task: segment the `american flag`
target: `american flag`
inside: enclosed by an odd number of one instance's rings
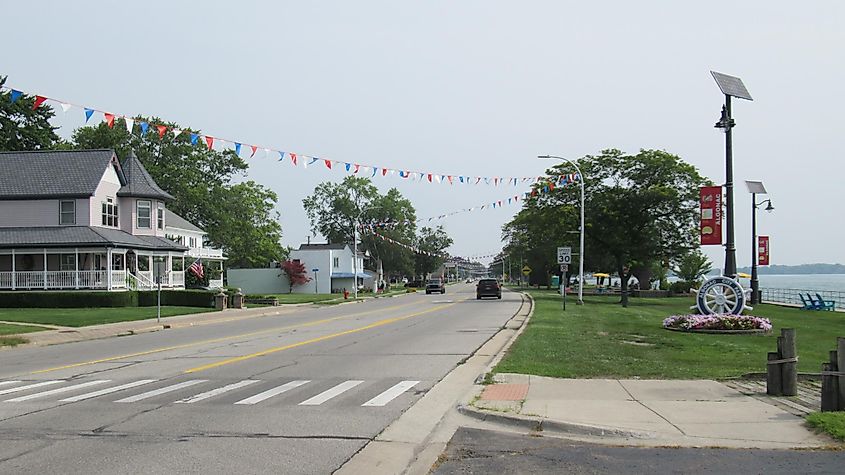
[[[204,271],[201,259],[198,258],[190,265],[189,270],[195,274],[197,278],[203,279]]]

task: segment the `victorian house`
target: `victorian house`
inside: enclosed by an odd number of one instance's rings
[[[174,198],[158,186],[133,153],[120,162],[113,150],[64,151],[0,152],[0,290],[96,289],[105,290],[150,289],[159,279],[163,288],[184,288],[186,267],[193,262],[190,256],[202,254],[204,232],[167,210],[166,204]],[[205,250],[206,254],[221,262],[224,258],[221,251]],[[177,228],[168,228],[168,220],[175,221]]]

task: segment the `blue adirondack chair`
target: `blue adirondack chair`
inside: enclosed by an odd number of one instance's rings
[[[802,293],[799,293],[799,297],[801,300],[803,305],[802,309],[809,310],[816,310],[819,308],[815,306],[815,302],[812,299],[808,293],[807,296],[809,300],[809,302]]]
[[[833,300],[824,300],[820,294],[816,292],[817,302],[819,310],[823,310],[834,311],[836,302]]]

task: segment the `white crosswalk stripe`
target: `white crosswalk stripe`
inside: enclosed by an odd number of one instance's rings
[[[119,403],[129,403],[138,401],[185,388],[208,381],[206,380],[191,380],[150,391],[134,396],[129,397],[115,401]]]
[[[261,380],[244,380],[239,382],[231,384],[205,392],[180,400],[176,401],[176,403],[193,403],[222,394],[229,391],[244,387],[257,382]]]
[[[0,390],[0,395],[3,395],[35,388],[50,385],[58,384],[64,382],[63,380],[51,380],[22,386],[20,386],[3,390]]]
[[[339,384],[319,394],[298,404],[301,405],[320,405],[329,400],[363,383],[365,381],[357,380],[350,380]]]
[[[42,392],[19,397],[7,400],[4,402],[20,402],[33,399],[67,392],[91,386],[110,382],[110,380],[96,380],[55,389]]]
[[[158,380],[151,379],[149,380],[141,380],[93,392],[67,398],[59,400],[62,402],[75,402],[92,398],[108,394],[154,382]]]
[[[310,382],[310,380],[298,380],[289,382],[236,402],[233,404],[244,405],[253,405],[277,395],[291,390],[304,385]]]
[[[420,382],[421,381],[402,381],[370,400],[361,405],[364,406],[369,406],[380,407],[385,405],[400,395]]]

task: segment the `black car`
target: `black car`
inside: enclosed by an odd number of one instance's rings
[[[481,299],[483,297],[496,297],[500,300],[502,298],[501,287],[496,279],[480,279],[477,284],[476,291],[477,299]]]
[[[437,293],[445,294],[446,292],[444,281],[440,279],[430,279],[426,285],[426,291],[425,289],[426,294]]]

